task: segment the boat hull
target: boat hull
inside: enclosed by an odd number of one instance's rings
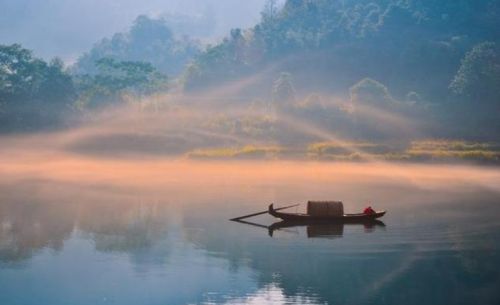
[[[324,216],[314,216],[307,214],[301,214],[287,213],[277,212],[274,208],[272,203],[269,207],[269,214],[277,218],[279,218],[285,221],[302,222],[345,222],[343,223],[351,222],[355,222],[372,221],[381,217],[385,215],[387,211],[376,211],[375,213],[367,214],[359,213],[361,214],[345,214],[342,216],[332,216],[328,215]]]

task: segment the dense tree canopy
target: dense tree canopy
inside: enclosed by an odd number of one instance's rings
[[[118,102],[123,102],[126,97],[139,100],[143,97],[167,89],[167,77],[156,69],[149,63],[126,61],[117,61],[111,58],[102,58],[96,62],[97,73],[81,75],[75,78],[67,72],[61,60],[55,59],[48,63],[38,58],[34,57],[31,51],[15,45],[0,45],[0,131],[14,131],[53,128],[61,125],[65,117],[79,109],[92,109]]]
[[[350,91],[353,103],[359,103],[385,111],[395,111],[406,115],[417,116],[427,115],[430,110],[440,113],[443,122],[450,122],[450,115],[454,125],[465,121],[457,118],[470,115],[472,109],[477,110],[477,117],[494,115],[498,113],[500,92],[498,65],[498,44],[500,40],[500,0],[473,1],[469,0],[367,0],[345,1],[315,0],[287,0],[282,4],[275,0],[269,0],[263,10],[260,22],[252,28],[245,30],[234,29],[229,36],[217,44],[211,45],[194,60],[184,74],[185,90],[189,92],[224,86],[226,82],[258,74],[258,80],[252,84],[256,89],[248,91],[260,95],[264,92],[273,93],[272,84],[280,71],[288,71],[293,78],[297,96],[304,96],[312,92],[345,96]],[[476,130],[491,128],[491,123],[485,123]],[[460,106],[452,101],[460,99]]]
[[[23,48],[18,44],[12,45],[0,45],[0,129],[30,129],[33,125],[42,124],[52,124],[56,113],[63,113],[70,108],[75,96],[75,93],[71,76],[65,72],[63,63],[60,59],[55,59],[48,63],[33,56],[32,52]]]
[[[78,107],[90,109],[123,101],[126,95],[139,99],[143,96],[146,96],[166,88],[166,76],[157,71],[150,63],[125,61],[118,62],[111,58],[104,58],[97,61],[98,73],[94,75],[85,75],[80,77],[77,83],[80,96],[78,103]]]
[[[449,87],[453,94],[450,104],[451,112],[453,119],[461,122],[461,125],[468,126],[470,130],[465,130],[461,133],[471,133],[489,138],[498,137],[498,130],[500,130],[500,49],[497,44],[490,42],[485,42],[476,45],[467,53],[462,61],[460,66]]]
[[[350,99],[353,104],[362,106],[375,107],[381,109],[390,109],[394,102],[394,101],[387,87],[380,83],[375,80],[369,78],[365,78],[350,88]]]
[[[289,0],[281,7],[277,1],[271,0],[264,8],[261,21],[254,27],[245,31],[239,31],[239,36],[231,35],[220,43],[208,47],[187,70],[185,78],[187,90],[204,88],[223,83],[229,77],[236,77],[259,71],[270,65],[277,65],[281,71],[289,71],[303,87],[325,90],[346,90],[360,79],[372,77],[393,88],[395,93],[403,95],[410,91],[415,91],[438,98],[444,97],[448,92],[448,84],[456,71],[465,52],[475,43],[500,37],[499,0],[477,1],[453,1],[409,0],[405,1],[383,0],[332,1],[328,0]],[[338,79],[334,86],[327,82],[328,77]]]
[[[198,44],[190,39],[186,36],[179,38],[169,29],[164,19],[153,19],[141,14],[135,21],[133,25],[127,33],[117,33],[110,39],[106,38],[95,44],[93,48],[78,59],[77,63],[73,68],[73,72],[76,74],[98,73],[98,68],[94,62],[106,57],[115,59],[121,61],[140,61],[147,62],[162,72],[171,75],[179,74],[183,69],[188,60],[198,53],[199,49]]]
[[[290,74],[283,72],[276,81],[274,85],[273,92],[273,99],[275,104],[281,105],[285,106],[285,104],[292,104],[296,102],[296,92],[292,82]]]
[[[464,58],[459,69],[450,86],[451,90],[456,94],[462,97],[469,98],[477,98],[479,102],[492,103],[500,108],[500,48],[494,43],[486,42],[477,45],[468,52]]]

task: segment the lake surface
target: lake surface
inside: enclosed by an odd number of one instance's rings
[[[0,305],[43,304],[298,304],[500,304],[500,170],[476,167],[372,164],[329,164],[280,162],[208,164],[166,161],[108,161],[59,157],[4,161],[0,167]],[[313,199],[343,200],[346,212],[358,212],[366,205],[388,210],[382,224],[374,226],[352,225],[309,226],[286,228],[270,232],[266,228],[232,222],[228,218],[263,210],[272,202],[279,207]],[[248,220],[267,227],[277,220],[267,215]],[[297,211],[305,211],[304,203]]]

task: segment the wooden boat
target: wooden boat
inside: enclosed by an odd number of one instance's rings
[[[376,211],[375,213],[367,214],[362,213],[356,214],[330,215],[315,215],[295,213],[288,213],[278,212],[274,207],[272,203],[268,209],[268,213],[273,216],[281,219],[285,221],[302,222],[359,222],[372,221],[385,215],[387,211]]]

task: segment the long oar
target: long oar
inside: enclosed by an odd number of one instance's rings
[[[267,214],[268,212],[268,210],[265,211],[256,213],[255,213],[239,217],[231,219],[229,220],[234,221],[238,221],[243,219],[252,217],[260,215]],[[285,207],[274,209],[277,211],[286,209],[298,206],[301,204],[296,204],[294,205],[293,205]]]

